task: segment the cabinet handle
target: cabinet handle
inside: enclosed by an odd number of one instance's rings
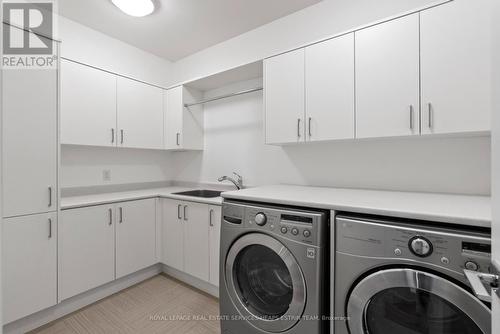
[[[51,239],[52,237],[52,219],[50,218],[49,217],[48,222],[49,228],[48,239]]]
[[[180,144],[180,133],[176,133],[176,145],[179,146]]]
[[[113,217],[112,209],[110,208],[108,209],[109,217],[109,223],[107,224],[112,225],[112,221]]]
[[[301,120],[299,117],[297,120],[297,135],[299,139],[301,137],[300,130],[300,124]]]
[[[178,204],[178,209],[177,211],[178,215],[178,219],[182,219],[181,213],[181,209],[182,205],[180,204]]]
[[[111,130],[111,143],[114,143],[115,139],[115,130],[113,127]]]
[[[308,122],[308,132],[310,138],[312,135],[311,125],[312,117],[309,117]]]
[[[123,208],[121,207],[119,207],[119,223],[122,223],[123,221]]]
[[[48,188],[48,207],[51,207],[52,205],[52,188],[50,185]]]
[[[410,105],[409,108],[409,112],[410,118],[409,123],[409,127],[412,131],[414,128],[414,110],[413,105]]]
[[[212,215],[214,210],[212,209],[210,209],[209,214],[209,226],[212,227],[214,226],[212,219]]]
[[[121,144],[123,144],[124,140],[124,130],[122,129],[120,130],[121,136]]]
[[[433,127],[433,112],[432,103],[428,103],[428,126],[431,130]]]
[[[183,212],[184,214],[184,220],[186,221],[188,220],[187,213],[187,205],[185,205],[184,208]]]

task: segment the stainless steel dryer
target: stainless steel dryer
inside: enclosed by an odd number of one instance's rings
[[[491,243],[488,231],[477,232],[463,228],[445,226],[437,227],[435,223],[422,224],[418,222],[387,219],[382,220],[360,216],[336,216],[335,286],[335,334],[489,334],[491,330],[491,312],[489,303],[481,300],[473,293],[464,274],[464,269],[488,273],[490,269],[490,255]],[[482,298],[487,300],[485,293]]]
[[[220,284],[220,298],[221,330],[223,334],[255,334],[259,333],[314,334],[323,333],[323,321],[320,317],[326,313],[325,307],[327,295],[324,291],[326,259],[328,212],[287,208],[277,206],[225,201],[222,210]]]

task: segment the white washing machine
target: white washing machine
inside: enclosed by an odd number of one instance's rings
[[[362,216],[341,215],[336,217],[335,274],[335,334],[491,334],[491,312],[487,293],[477,296],[471,288],[464,272],[473,273],[482,272],[486,278],[491,270],[490,263],[491,242],[489,230],[474,230],[456,226],[392,219],[381,219]]]

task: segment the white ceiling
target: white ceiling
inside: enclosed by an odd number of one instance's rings
[[[68,18],[149,52],[172,61],[175,61],[198,51],[226,40],[316,3],[322,0],[154,0],[158,8],[152,15],[141,18],[130,17],[120,11],[108,0],[58,0],[59,13]]]

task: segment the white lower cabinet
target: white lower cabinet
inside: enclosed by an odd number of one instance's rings
[[[3,301],[3,324],[8,323],[57,304],[57,217],[55,212],[35,215],[4,219],[2,225],[2,259]]]
[[[61,224],[59,234],[59,300],[63,300],[150,266],[157,262],[156,253],[156,199],[147,199],[113,204],[63,210],[61,214]]]
[[[191,202],[163,199],[163,262],[167,265],[171,267],[207,282],[218,285],[218,270],[220,218],[221,207]]]
[[[185,202],[183,209],[184,235],[184,271],[190,275],[205,281],[209,281],[209,232],[208,205],[196,203],[189,203]]]
[[[115,242],[114,205],[100,205],[90,207],[65,210],[61,212],[59,235],[59,299],[63,300],[114,280],[115,276]]]
[[[146,199],[142,200],[120,203],[116,205],[116,278],[120,278],[137,271],[143,269],[156,263],[156,199]]]
[[[209,261],[210,265],[209,272],[209,278],[210,283],[216,286],[219,286],[219,275],[220,253],[220,233],[221,227],[222,211],[220,206],[209,206],[209,245],[210,251],[209,255],[210,257]]]

